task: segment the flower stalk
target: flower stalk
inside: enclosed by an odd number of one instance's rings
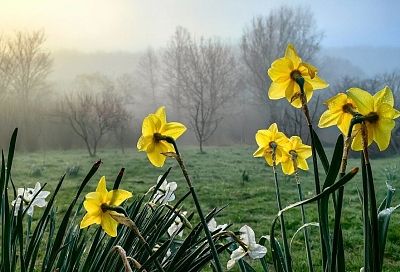
[[[309,236],[308,229],[304,227],[304,233],[306,249],[306,253],[309,270],[310,272],[314,272],[313,264],[312,259],[311,252],[311,248],[309,240]],[[300,181],[299,176],[297,165],[297,161],[295,156],[293,156],[292,159],[294,165],[295,171],[295,178],[297,186],[299,198],[300,202],[304,200],[304,197]],[[300,207],[301,209],[302,223],[304,226],[307,222],[305,212],[305,208],[302,204]]]
[[[283,214],[280,215],[280,219],[281,233],[284,247],[285,261],[287,271],[292,271],[292,261],[290,253],[286,230],[285,222]],[[280,193],[278,178],[277,172],[276,169],[276,152],[277,144],[274,142],[270,142],[270,146],[272,149],[272,160],[273,164],[272,166],[274,177],[275,186],[276,192],[276,198],[279,211],[283,209],[282,207]]]
[[[178,163],[181,169],[183,175],[187,183],[193,199],[198,214],[200,218],[201,223],[205,232],[206,237],[210,247],[211,253],[213,257],[217,272],[221,272],[223,271],[216,248],[209,229],[198,199],[197,194],[191,180],[178,149],[177,145],[175,141],[172,137],[166,136],[159,134],[160,135],[155,135],[159,141],[164,140],[169,143],[173,145],[176,154],[166,154],[174,157]]]

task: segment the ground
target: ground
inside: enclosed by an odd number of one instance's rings
[[[264,160],[251,157],[256,146],[234,146],[230,147],[206,147],[206,154],[199,154],[196,147],[183,147],[181,151],[205,212],[215,207],[227,206],[216,219],[219,224],[232,223],[231,230],[237,231],[242,225],[247,224],[255,230],[257,239],[269,233],[272,220],[277,212],[274,183],[271,168],[266,165]],[[73,196],[82,179],[96,160],[88,156],[84,150],[52,151],[44,151],[33,153],[21,153],[17,149],[13,169],[13,180],[17,187],[32,186],[37,182],[47,183],[46,190],[52,191],[62,174],[71,166],[80,166],[78,176],[67,176],[56,204],[61,214]],[[87,191],[94,190],[100,177],[104,175],[108,181],[108,187],[110,188],[121,167],[125,167],[126,171],[120,187],[134,192],[139,197],[155,184],[158,176],[171,166],[173,167],[167,180],[178,182],[178,198],[186,192],[187,186],[176,163],[170,158],[163,168],[156,168],[150,165],[145,154],[132,149],[127,150],[124,154],[116,149],[99,150],[98,157],[102,159],[103,163],[96,176],[89,183]],[[343,216],[343,227],[346,255],[347,271],[359,271],[363,261],[363,236],[361,207],[356,187],[361,188],[361,178],[360,174],[346,185]],[[400,212],[392,217],[386,250],[384,271],[398,271],[400,264]],[[380,202],[386,194],[385,171],[397,169],[399,174],[400,161],[398,157],[372,160],[377,194],[377,198]],[[292,249],[295,271],[307,271],[303,235],[297,235],[293,242]],[[296,183],[293,179],[279,175],[281,192],[284,206],[297,201],[298,199]],[[300,225],[300,209],[284,214],[288,228],[290,238]],[[301,172],[300,176],[304,194],[308,197],[314,195],[314,184],[312,173]],[[316,227],[311,227],[310,232],[314,244],[313,251],[314,260],[319,257],[318,241],[319,235]],[[316,220],[315,204],[305,207],[309,223]],[[196,211],[190,200],[185,202],[184,209],[190,211]],[[350,159],[348,169],[359,165],[359,159]],[[242,174],[245,170],[248,174],[250,180],[243,182]],[[400,179],[392,183],[395,188],[400,188]],[[395,196],[394,204],[400,203],[400,198]],[[317,271],[323,271],[318,266],[319,262],[315,261]]]

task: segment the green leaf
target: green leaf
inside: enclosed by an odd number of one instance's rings
[[[380,263],[381,265],[380,270],[382,269],[383,259],[386,242],[387,238],[387,234],[390,220],[392,214],[396,209],[400,207],[400,205],[395,206],[397,207],[393,207],[387,208],[378,213],[379,230],[379,234],[380,254]]]

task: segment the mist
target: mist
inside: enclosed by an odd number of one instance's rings
[[[95,149],[109,147],[124,149],[134,148],[141,129],[141,119],[162,105],[166,106],[170,121],[179,120],[188,124],[189,132],[181,139],[184,144],[197,145],[200,137],[204,145],[254,144],[254,135],[257,130],[265,127],[273,120],[280,120],[284,131],[291,135],[295,134],[302,135],[305,131],[301,126],[294,128],[288,125],[292,119],[301,118],[291,110],[286,101],[276,102],[276,106],[265,103],[269,82],[266,78],[266,71],[273,59],[283,55],[287,42],[294,42],[306,60],[312,60],[319,69],[319,75],[331,84],[327,90],[316,92],[316,99],[310,105],[317,115],[326,108],[320,104],[333,94],[345,91],[351,83],[375,92],[393,78],[391,88],[399,99],[400,47],[399,37],[393,34],[393,27],[399,24],[397,16],[386,16],[377,20],[369,20],[368,15],[374,16],[380,11],[390,15],[398,5],[394,0],[379,5],[374,1],[348,3],[344,1],[337,5],[332,1],[324,5],[310,1],[289,1],[285,8],[272,1],[250,1],[245,5],[238,1],[203,2],[186,1],[157,2],[121,1],[112,4],[108,1],[37,1],[23,2],[5,1],[0,12],[4,23],[1,27],[0,55],[11,66],[3,66],[0,78],[4,84],[0,86],[2,107],[7,117],[2,121],[1,144],[6,145],[9,134],[16,125],[20,128],[19,148],[28,151],[55,149],[88,148],[90,155],[95,144]],[[180,72],[173,64],[174,43],[178,42],[176,35],[179,28],[183,30],[190,45],[203,54],[214,54],[224,49],[219,69],[228,68],[223,74],[230,73],[229,79],[220,79],[233,84],[226,90],[221,90],[217,97],[224,97],[219,106],[211,109],[216,115],[203,122],[209,122],[210,135],[197,135],[191,118],[190,95],[181,97],[185,102],[177,103],[177,95],[187,94],[190,89],[184,87],[171,71]],[[276,37],[285,46],[280,46],[271,39],[270,44],[272,58],[264,58],[262,63],[254,63],[264,79],[260,82],[252,82],[252,74],[246,64],[244,40],[247,34],[251,37],[255,20],[260,18],[280,24],[289,10],[294,18],[307,18],[310,37],[299,37],[287,40]],[[46,64],[39,77],[28,84],[14,79],[25,76],[19,58],[9,48],[18,47],[18,37],[28,44],[34,34],[42,35],[35,52],[41,56],[46,56]],[[87,128],[97,120],[89,116],[99,115],[99,108],[105,109],[101,114],[109,126],[102,131]],[[192,62],[204,63],[205,59],[188,59],[189,53],[181,57],[188,63]],[[335,140],[328,132],[323,139],[328,144]],[[183,70],[188,73],[197,74],[193,67],[188,66]],[[80,128],[83,118],[78,123],[71,116],[85,118],[85,124]],[[278,116],[274,109],[278,106],[284,110]],[[341,20],[334,19],[332,14],[342,14]],[[206,50],[206,42],[216,51]],[[88,133],[97,134],[93,139]],[[399,145],[395,143],[393,148],[397,150]],[[37,74],[34,70],[26,75]],[[350,12],[357,5],[357,11]],[[115,109],[123,109],[116,114]],[[94,105],[90,111],[88,105]]]

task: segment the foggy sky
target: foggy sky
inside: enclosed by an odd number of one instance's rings
[[[325,32],[322,45],[326,47],[369,46],[377,47],[381,46],[400,47],[400,37],[398,27],[400,23],[400,18],[397,14],[400,8],[400,1],[392,0],[371,1],[337,0],[322,1],[298,0],[283,1],[271,0],[195,0],[43,0],[0,0],[0,33],[8,33],[18,30],[44,29],[47,35],[47,44],[52,50],[71,49],[86,51],[134,51],[141,50],[149,46],[158,47],[164,46],[178,25],[183,26],[196,35],[218,36],[228,41],[236,42],[240,37],[244,28],[250,21],[253,16],[262,14],[266,15],[271,9],[284,3],[288,5],[305,5],[314,12],[317,23],[317,27]]]

